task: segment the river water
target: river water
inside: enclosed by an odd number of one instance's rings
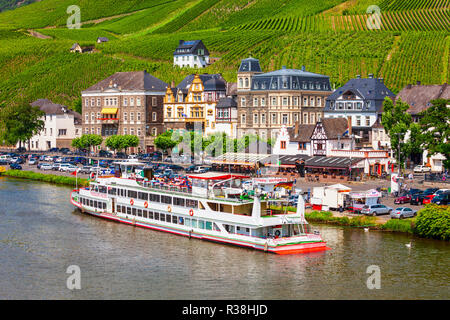
[[[70,188],[35,182],[0,177],[0,299],[242,299],[450,299],[450,247],[448,242],[416,238],[408,235],[320,225],[313,226],[319,230],[331,249],[325,252],[282,256],[202,241],[116,223],[82,214],[74,209],[69,202]],[[71,274],[66,273],[68,267],[73,265],[80,267],[81,290],[68,290],[66,283]],[[380,273],[380,289],[368,289],[367,282],[369,277],[373,278],[376,274],[366,272],[370,265],[378,266]],[[412,240],[412,248],[404,246]]]

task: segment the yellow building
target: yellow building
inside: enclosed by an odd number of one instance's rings
[[[193,130],[201,129],[204,135],[216,132],[216,105],[218,100],[226,96],[226,83],[220,74],[196,74],[187,76],[178,86],[174,86],[168,87],[164,99],[164,123],[166,129],[180,129]]]

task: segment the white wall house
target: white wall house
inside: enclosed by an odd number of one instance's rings
[[[201,40],[188,41],[180,40],[179,45],[176,49],[174,53],[174,58],[173,62],[174,66],[177,66],[182,68],[186,67],[193,68],[204,68],[211,63],[210,62],[209,52]]]
[[[39,106],[39,108],[47,114],[41,119],[44,120],[44,129],[39,134],[32,137],[29,142],[29,149],[35,151],[45,151],[51,148],[71,148],[71,141],[75,138],[81,136],[81,115],[60,104],[56,104],[46,99],[40,99],[32,103],[32,106]]]

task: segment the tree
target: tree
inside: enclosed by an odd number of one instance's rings
[[[444,167],[449,170],[450,166],[450,108],[447,106],[450,105],[450,99],[439,99],[431,101],[432,106],[425,110],[420,114],[422,117],[420,121],[420,127],[422,131],[423,148],[428,150],[428,154],[432,155],[440,153],[447,159],[444,162]]]
[[[411,153],[412,148],[411,142],[416,144],[417,138],[417,130],[411,130],[411,126],[413,125],[412,118],[410,114],[406,112],[409,108],[409,105],[400,100],[395,103],[388,97],[386,97],[383,103],[383,113],[381,122],[386,132],[390,136],[391,147],[394,151],[395,155],[395,159],[399,159],[399,166],[401,167],[404,165],[405,161]],[[409,133],[409,139],[405,139]]]
[[[30,140],[35,135],[39,133],[44,127],[44,122],[42,119],[46,114],[38,108],[40,107],[34,107],[29,104],[19,104],[19,105],[7,107],[3,105],[0,109],[0,140],[6,144],[11,145],[16,145],[18,142],[20,148],[23,142]]]
[[[123,147],[123,141],[122,136],[116,135],[115,135],[108,137],[105,141],[105,146],[109,148],[115,152],[118,150],[121,150]]]
[[[172,136],[173,132],[172,130],[169,130],[157,136],[155,140],[155,146],[159,149],[164,151],[165,152],[172,149],[173,148],[178,145],[179,141],[172,140]]]
[[[73,110],[79,113],[80,114],[82,114],[82,100],[83,99],[79,98],[75,100],[72,105],[72,110]]]
[[[90,151],[92,151],[91,148],[94,147],[101,145],[102,141],[103,143],[103,139],[100,135],[94,134],[85,134],[80,137],[81,141],[78,143],[82,146]]]
[[[125,136],[121,136],[121,146],[123,149],[124,147],[126,154],[129,147],[137,147],[139,144],[139,139],[137,136],[133,135],[123,135]]]

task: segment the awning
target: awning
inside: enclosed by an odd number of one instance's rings
[[[188,175],[188,178],[194,179],[213,180],[219,180],[238,179],[245,179],[250,177],[248,176],[236,174],[230,174],[218,172],[207,172],[205,173],[193,175]]]
[[[117,114],[118,110],[118,108],[103,108],[101,112],[103,114]]]

